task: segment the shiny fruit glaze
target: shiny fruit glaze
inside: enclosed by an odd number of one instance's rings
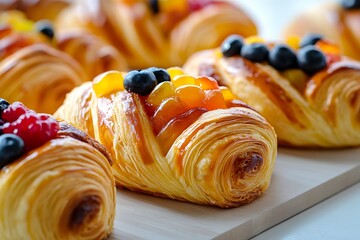
[[[167,70],[171,77],[171,81],[160,83],[148,96],[144,98],[144,105],[148,115],[151,120],[153,131],[156,136],[164,154],[166,154],[173,143],[180,134],[200,117],[205,112],[217,109],[223,109],[235,106],[244,106],[244,104],[236,103],[236,97],[225,87],[219,87],[215,79],[207,77],[194,77],[187,75],[179,68],[171,68]]]

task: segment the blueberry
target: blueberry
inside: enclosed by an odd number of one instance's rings
[[[291,48],[286,45],[282,44],[280,44],[275,46],[270,50],[269,55],[269,61],[270,65],[271,65],[278,70],[283,70],[291,68],[295,68],[297,65],[297,57],[295,53]]]
[[[306,35],[301,39],[300,46],[301,48],[306,46],[309,45],[315,45],[319,40],[323,39],[323,36],[319,34],[311,33],[310,33]]]
[[[360,0],[342,0],[341,3],[342,7],[345,9],[360,9]]]
[[[160,13],[159,12],[160,10],[159,5],[159,1],[157,0],[149,0],[149,4],[150,8],[154,14]]]
[[[231,57],[236,55],[240,55],[241,49],[244,44],[243,38],[241,36],[237,35],[231,35],[224,40],[221,46],[221,51],[224,57]]]
[[[53,39],[55,34],[54,35],[54,30],[51,22],[50,22],[46,20],[41,20],[37,22],[36,23],[36,29],[41,33],[48,37],[51,41]]]
[[[10,104],[5,100],[1,98],[0,99],[0,118],[4,110],[8,108]]]
[[[147,70],[153,72],[155,74],[156,78],[158,84],[165,81],[171,81],[171,78],[168,72],[164,69],[155,67],[150,67],[152,68],[148,68]]]
[[[310,45],[300,49],[297,54],[298,63],[300,68],[305,72],[310,75],[315,73],[320,70],[326,67],[327,64],[325,55],[319,50],[314,46]]]
[[[262,43],[253,43],[251,44],[246,44],[242,47],[241,52],[241,56],[245,58],[254,62],[262,62],[267,60],[268,58],[269,51],[266,45]]]
[[[24,150],[24,143],[22,139],[16,135],[12,134],[5,134],[0,136],[0,168],[2,168],[8,164],[15,160],[23,154]]]
[[[124,79],[124,87],[127,91],[139,94],[140,95],[146,96],[146,95],[150,94],[157,84],[156,76],[153,72],[146,70],[134,70],[127,73]]]

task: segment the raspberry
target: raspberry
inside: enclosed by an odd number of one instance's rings
[[[37,114],[33,111],[28,111],[21,115],[16,121],[9,123],[5,123],[3,127],[3,133],[12,133],[22,138],[25,144],[25,150],[26,152],[36,148],[42,145],[48,141],[56,137],[59,127],[58,122],[54,118],[49,115],[43,114]],[[22,110],[18,110],[19,112]],[[16,116],[15,115],[10,116]]]
[[[189,0],[189,8],[191,12],[200,10],[206,6],[212,3],[213,2],[215,1],[212,0]]]
[[[19,117],[29,111],[22,103],[18,102],[14,102],[14,103],[8,106],[3,112],[1,116],[4,121],[7,122],[12,122],[16,121]]]

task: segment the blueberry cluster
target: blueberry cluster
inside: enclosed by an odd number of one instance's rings
[[[299,51],[297,53],[288,46],[284,44],[278,44],[270,49],[264,43],[257,43],[245,44],[243,37],[236,35],[232,35],[225,39],[221,46],[221,51],[224,57],[240,56],[254,62],[261,62],[268,61],[271,66],[280,71],[293,68],[299,68],[309,75],[313,74],[326,67],[326,56],[313,45],[322,38],[318,35],[311,34],[304,37],[301,42]]]
[[[18,136],[14,134],[3,134],[1,131],[0,140],[0,169],[19,157],[23,154],[25,148],[24,145],[24,141]],[[0,114],[1,130],[4,123],[4,121],[1,116],[2,116],[3,111],[7,109],[8,108],[10,104],[5,100],[0,98]]]
[[[342,0],[341,3],[342,7],[345,9],[360,9],[360,0]]]
[[[124,87],[127,91],[135,93],[140,95],[145,96],[151,93],[152,91],[156,86],[158,84],[165,81],[169,81],[171,80],[170,76],[166,70],[161,68],[151,67],[151,68],[140,70],[134,70],[127,73],[124,79]]]

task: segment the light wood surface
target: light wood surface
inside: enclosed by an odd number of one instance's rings
[[[118,190],[115,226],[110,239],[247,239],[281,222],[360,180],[360,148],[356,149],[332,150],[328,151],[320,150],[300,150],[280,149],[275,169],[270,187],[266,193],[260,198],[248,205],[233,209],[220,209],[153,197],[124,190]]]

